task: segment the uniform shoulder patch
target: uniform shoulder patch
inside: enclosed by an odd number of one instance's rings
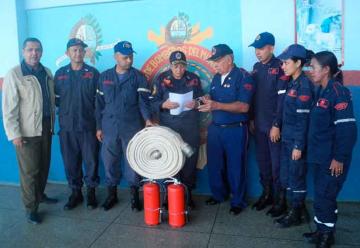
[[[253,87],[253,85],[249,83],[245,83],[243,86],[246,90],[251,91]]]
[[[339,102],[341,103],[337,103],[334,107],[335,109],[339,111],[344,110],[347,108],[348,104],[347,102]]]

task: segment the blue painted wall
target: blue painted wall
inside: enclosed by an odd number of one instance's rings
[[[163,1],[159,0],[143,1],[114,2],[40,9],[35,7],[46,7],[41,5],[41,1],[27,1],[27,6],[33,7],[26,11],[26,29],[29,35],[40,38],[44,46],[43,63],[51,68],[54,73],[57,68],[55,62],[63,53],[72,28],[79,19],[90,14],[95,18],[101,30],[103,44],[109,44],[121,39],[131,40],[137,53],[135,57],[135,67],[140,68],[147,59],[158,50],[156,44],[147,40],[147,34],[150,29],[159,34],[160,27],[164,27],[172,17],[176,16],[180,12],[184,12],[189,16],[189,20],[192,25],[199,23],[201,31],[209,27],[214,28],[213,36],[199,44],[209,49],[215,44],[225,42],[233,48],[237,64],[250,71],[255,61],[253,48],[247,48],[258,33],[266,30],[274,33],[277,39],[276,53],[280,52],[288,45],[294,42],[294,6],[292,0],[263,0],[251,1],[227,0],[225,6],[224,2],[200,0],[196,1],[184,0],[180,6],[178,1],[173,0]],[[360,23],[360,16],[356,12],[360,7],[360,1],[352,0],[345,0],[345,70],[359,70],[360,66],[356,61],[360,54],[357,48],[360,34],[357,30]],[[18,183],[18,172],[14,151],[10,143],[6,141],[2,125],[0,129],[0,143],[3,156],[0,156],[0,181]],[[357,166],[360,161],[360,146],[359,141],[354,151],[353,162],[349,177],[339,198],[343,200],[360,200],[360,196],[357,191],[360,186],[359,176],[360,170]],[[249,153],[248,176],[248,192],[251,197],[260,194],[260,186],[258,182],[258,172],[254,154],[254,143],[251,139]],[[49,180],[65,182],[64,172],[60,153],[58,136],[54,136],[51,168]],[[112,49],[101,51],[101,57],[95,66],[101,71],[114,65]],[[198,173],[198,192],[209,193],[206,168]],[[360,87],[352,86],[356,116],[360,111]],[[312,198],[312,168],[309,168],[309,197]],[[103,167],[100,171],[103,179]]]

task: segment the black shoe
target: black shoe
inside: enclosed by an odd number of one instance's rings
[[[335,242],[335,240],[333,232],[323,232],[325,233],[320,233],[318,242],[316,246],[318,248],[330,248]]]
[[[237,215],[241,213],[242,212],[242,208],[240,207],[231,207],[229,211],[230,214],[233,215]]]
[[[304,223],[309,223],[310,221],[310,215],[304,203],[301,209],[301,221]]]
[[[274,204],[271,208],[271,209],[267,211],[266,215],[269,215],[274,218],[279,217],[285,213],[287,209],[286,196],[286,191],[284,190],[280,190],[280,192],[276,193],[275,194],[275,199]]]
[[[264,189],[262,194],[258,200],[253,204],[252,209],[254,209],[254,208],[258,211],[260,211],[267,207],[268,206],[272,204],[273,200],[271,188],[270,186],[266,186]]]
[[[131,201],[131,208],[133,212],[134,210],[138,212],[142,210],[142,205],[139,198],[139,188],[135,186],[133,186],[130,188],[131,196],[132,196]]]
[[[72,193],[69,198],[68,201],[64,206],[64,210],[71,210],[75,208],[77,206],[83,202],[83,196],[81,190],[82,189],[74,189],[73,188]]]
[[[193,210],[194,210],[196,206],[195,207],[195,202],[193,200],[192,193],[190,189],[188,192],[187,205],[188,209]]]
[[[109,187],[108,188],[108,194],[107,198],[106,198],[104,203],[102,204],[102,208],[106,211],[107,211],[113,207],[117,202],[118,204],[117,191],[117,186],[111,186]]]
[[[303,238],[304,238],[306,242],[313,244],[317,244],[319,240],[320,234],[319,230],[314,232],[305,233],[303,234]]]
[[[276,226],[276,227],[283,228],[287,228],[292,226],[296,226],[301,224],[301,208],[292,208],[286,215],[274,221]]]
[[[272,207],[271,209],[267,211],[266,215],[269,215],[274,218],[278,217],[282,215],[286,212],[287,208],[286,204],[284,205],[279,205],[277,204],[273,206]]]
[[[31,212],[27,214],[27,219],[28,223],[35,225],[40,224],[41,222],[40,216],[39,216],[37,212]]]
[[[44,193],[41,198],[40,201],[40,203],[52,204],[56,204],[58,201],[59,200],[55,198],[51,198],[49,197]]]
[[[208,205],[213,205],[220,204],[220,201],[217,200],[212,197],[211,197],[205,202],[207,206]]]
[[[88,187],[87,190],[87,208],[91,210],[91,209],[95,209],[96,208],[98,204],[96,198],[95,192],[95,188],[91,187]]]

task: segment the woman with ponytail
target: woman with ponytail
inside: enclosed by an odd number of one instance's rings
[[[288,47],[278,58],[282,60],[282,68],[287,76],[292,77],[288,85],[284,99],[283,108],[281,147],[280,178],[281,186],[287,191],[290,204],[290,210],[282,217],[274,221],[275,225],[281,228],[285,228],[301,224],[304,220],[308,220],[308,216],[304,203],[306,195],[306,172],[305,155],[306,141],[308,126],[308,119],[313,97],[313,85],[303,71],[303,66],[310,60],[312,53],[299,44],[293,44]]]
[[[338,62],[335,55],[332,52],[325,51],[314,54],[310,64],[311,68],[310,74],[314,83],[319,86],[316,91],[314,104],[311,108],[308,137],[308,151],[307,158],[309,165],[314,168],[314,188],[315,192],[314,197],[314,220],[317,227],[315,232],[302,234],[308,242],[313,243],[322,248],[329,247],[334,243],[334,234],[337,217],[337,206],[336,199],[343,185],[348,173],[352,155],[352,151],[356,141],[357,133],[356,122],[353,112],[353,106],[350,92],[347,88],[343,86],[343,76],[341,71],[338,66]]]

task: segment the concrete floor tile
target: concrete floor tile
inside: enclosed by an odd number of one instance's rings
[[[34,225],[27,223],[26,218],[23,219],[11,228],[3,231],[0,235],[0,243],[2,248],[24,247],[29,248],[38,248],[47,247],[55,248],[59,247],[76,248],[89,247],[101,234],[109,224],[100,222],[94,222],[83,220],[51,216],[52,217],[47,216],[40,225]]]
[[[295,241],[302,240],[302,234],[305,232],[309,232],[310,230],[309,224],[303,224],[299,226],[284,229],[276,228],[273,222],[275,220],[269,216],[266,216],[266,210],[260,211],[253,210],[249,207],[243,210],[244,211],[237,216],[229,215],[229,209],[230,207],[228,202],[226,202],[221,204],[216,220],[213,230],[213,233],[218,234],[223,234],[238,235],[250,237],[265,238],[275,238],[291,240]]]
[[[144,247],[148,248],[157,247],[180,247],[185,248],[187,247],[192,248],[194,247],[199,248],[206,247],[209,239],[209,234],[190,232],[183,232],[172,230],[162,230],[144,227],[138,227],[116,224],[112,224],[109,228],[90,248],[110,247],[114,248],[115,247],[138,248]]]
[[[183,228],[176,229],[182,231],[188,231],[204,233],[210,233],[212,229],[216,215],[217,207],[207,206],[206,207],[205,202],[206,196],[198,196],[194,195],[193,198],[196,205],[195,209],[190,211],[188,218],[189,222],[185,224]],[[126,208],[120,215],[115,222],[119,224],[123,224],[142,227],[147,227],[144,221],[144,211],[138,212],[133,212],[130,208]],[[166,212],[163,214],[162,223],[159,225],[151,228],[158,229],[172,229],[168,223],[168,216]]]
[[[17,186],[4,185],[0,185],[0,208],[10,209],[23,210],[24,210],[23,204],[21,198],[20,188]]]
[[[212,234],[210,240],[208,248],[232,247],[260,248],[302,248],[313,247],[313,245],[309,245],[301,241],[285,240],[272,239],[264,238],[253,238],[241,236],[226,235]]]
[[[58,216],[78,219],[82,219],[94,221],[113,222],[120,214],[124,209],[128,207],[130,201],[126,198],[124,199],[125,191],[119,189],[118,195],[119,199],[119,203],[115,205],[112,209],[108,211],[104,211],[101,206],[107,195],[106,189],[102,187],[98,188],[96,192],[97,199],[99,204],[97,208],[92,210],[88,210],[86,206],[86,200],[80,205],[75,208],[71,210],[64,210],[63,208],[66,203],[71,192],[67,187],[63,187],[62,191],[58,191],[56,194],[50,195],[55,197],[60,201],[56,204],[40,204],[40,210],[42,210],[48,214]],[[83,190],[84,199],[87,191]],[[49,189],[49,195],[53,191]]]
[[[12,227],[20,221],[25,218],[25,214],[24,211],[19,210],[3,209],[0,208],[0,235],[6,230]]]

